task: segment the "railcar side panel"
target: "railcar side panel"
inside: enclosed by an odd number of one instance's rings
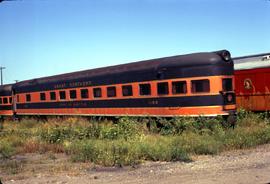
[[[90,116],[88,115],[95,116],[160,116],[164,117],[185,116],[210,116],[225,115],[229,115],[224,110],[222,106],[204,106],[198,107],[164,107],[159,108],[155,107],[151,108],[141,108],[143,107],[137,108],[74,108],[66,109],[68,108],[52,109],[24,109],[20,111],[20,115],[73,115]]]
[[[61,89],[52,91],[46,91],[27,93],[17,94],[20,100],[17,104],[17,115],[28,114],[44,114],[48,115],[52,114],[81,115],[113,115],[160,116],[193,115],[191,116],[208,115],[225,115],[229,113],[224,110],[235,110],[235,104],[225,106],[224,101],[224,97],[220,92],[222,89],[222,79],[233,79],[232,76],[212,76],[210,77],[205,77],[183,78],[170,80],[154,81],[150,81],[141,83],[118,84],[106,86],[97,86],[82,88]],[[209,92],[192,92],[192,81],[202,81],[205,80],[209,80],[210,86]],[[173,84],[179,82],[186,82],[186,90],[184,93],[174,94]],[[151,88],[151,95],[140,95],[140,91],[139,86],[142,84],[149,84]],[[133,89],[132,96],[123,96],[122,86],[126,86],[131,85]],[[164,84],[164,83],[168,85],[167,94],[158,94],[158,84]],[[116,91],[115,97],[108,97],[107,89],[111,87],[115,87]],[[100,87],[102,95],[98,98],[93,97],[93,90]],[[80,93],[81,89],[87,89],[89,94],[87,99],[82,99]],[[54,91],[56,95],[54,100],[49,100],[49,94]],[[72,99],[70,95],[71,90],[77,93],[76,98]],[[61,100],[60,96],[61,91],[65,93],[65,99]],[[39,97],[42,92],[46,98],[42,100]]]
[[[236,91],[236,103],[238,108],[242,108],[253,111],[261,111],[270,110],[270,97],[269,99],[270,93],[270,68],[256,68],[258,69],[241,70],[235,71]]]

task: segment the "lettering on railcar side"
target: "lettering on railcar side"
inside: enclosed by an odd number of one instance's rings
[[[64,83],[62,84],[58,84],[54,85],[54,89],[57,89],[66,88],[66,84]]]
[[[73,82],[69,83],[69,87],[84,87],[89,86],[93,83],[90,81],[86,81],[82,82]]]
[[[158,103],[158,100],[149,100],[148,103],[150,105],[158,105],[159,101]]]
[[[71,107],[75,108],[80,107],[87,107],[87,103],[85,102],[63,102],[59,104],[59,107],[66,108]]]
[[[90,81],[84,81],[82,82],[74,82],[66,83],[58,84],[54,85],[54,89],[58,89],[69,88],[82,87],[86,87],[91,85],[93,83]]]

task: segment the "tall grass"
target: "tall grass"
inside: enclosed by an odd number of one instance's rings
[[[78,162],[94,162],[92,163],[108,166],[115,166],[132,165],[140,163],[146,160],[159,161],[191,161],[191,155],[198,154],[217,154],[226,150],[239,149],[243,149],[270,142],[270,122],[268,113],[256,114],[241,110],[238,114],[237,125],[234,129],[222,126],[223,119],[221,117],[215,118],[206,118],[202,117],[196,118],[174,118],[168,119],[160,118],[156,119],[152,118],[135,118],[123,117],[114,122],[107,120],[85,119],[76,117],[62,118],[57,117],[44,121],[33,119],[25,119],[19,122],[4,122],[0,134],[0,159],[10,159],[14,154],[28,153],[44,153],[48,152],[59,153],[65,153],[70,155],[71,160]]]
[[[15,152],[14,146],[13,148],[12,145],[8,142],[4,140],[1,140],[0,143],[0,160],[2,156],[2,159],[6,159],[11,157]]]

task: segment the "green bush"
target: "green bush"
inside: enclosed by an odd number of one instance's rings
[[[73,129],[69,127],[54,127],[46,130],[42,130],[40,133],[40,136],[42,140],[44,140],[49,143],[62,143],[64,140],[69,139],[71,138],[74,133]]]
[[[65,140],[69,140],[98,139],[109,139],[111,140],[123,138],[124,140],[132,139],[141,134],[142,132],[139,125],[135,118],[128,118],[124,117],[119,119],[117,123],[113,124],[105,122],[99,124],[95,122],[82,125],[77,122],[71,125],[68,123],[65,125],[64,123],[60,125],[53,125],[46,128],[40,129],[39,133],[38,133],[41,139],[49,143],[61,143]]]
[[[138,155],[135,148],[132,143],[121,140],[113,140],[115,141],[107,140],[102,141],[100,140],[84,140],[82,141],[78,141],[71,143],[71,145],[67,147],[66,148],[67,153],[70,154],[73,161],[82,161],[84,162],[89,161],[98,164],[106,166],[115,166],[132,165],[138,163],[139,161]]]
[[[162,161],[168,161],[171,159],[170,150],[169,146],[171,141],[169,138],[163,136],[159,136],[158,135],[154,136],[150,136],[146,137],[141,141],[138,143],[138,147],[140,154],[141,159],[143,160]]]
[[[113,140],[85,140],[72,142],[70,145],[66,146],[66,152],[71,155],[72,161],[82,161],[84,162],[89,161],[94,163],[103,165],[108,166],[114,166],[133,165],[139,163],[144,160],[161,161],[189,161],[190,159],[188,153],[183,149],[179,143],[170,138],[161,136],[149,136],[144,138],[135,140],[131,140],[127,141],[123,139]]]
[[[143,155],[145,155],[146,160],[161,161],[190,161],[190,157],[189,155],[182,139],[178,139],[181,137],[179,136],[149,136],[141,143],[143,146],[141,151]]]
[[[119,130],[119,138],[122,138],[126,140],[135,138],[137,136],[141,135],[141,128],[138,123],[136,118],[122,117],[124,118],[120,118],[117,124],[117,126]]]
[[[177,117],[173,118],[171,122],[173,123],[173,126],[175,130],[174,132],[179,135],[183,133],[185,131],[191,130],[193,128],[191,128],[193,124],[194,120],[195,122],[194,118],[188,117]]]
[[[133,139],[142,134],[143,130],[142,126],[137,122],[137,118],[125,117],[121,117],[123,118],[119,118],[117,122],[115,124],[105,125],[101,125],[101,134],[99,138],[104,139],[108,139],[112,140],[117,139],[124,139],[126,140]]]
[[[240,127],[235,130],[231,130],[226,133],[226,136],[223,143],[225,148],[228,149],[241,149],[248,148],[254,146],[263,144],[270,143],[270,127],[261,128],[259,127],[245,128],[247,127]]]
[[[12,157],[15,153],[15,148],[9,143],[5,141],[2,141],[1,139],[0,144],[0,158],[2,157],[4,159],[8,159]]]
[[[215,129],[224,129],[222,128],[222,124],[221,122],[223,121],[222,117],[218,117],[214,118],[204,117],[201,116],[196,118],[190,117],[175,117],[171,119],[167,120],[163,118],[159,118],[157,121],[161,124],[161,127],[159,133],[162,135],[179,135],[185,132],[195,132],[200,134],[207,133],[211,133],[215,131],[217,130]]]
[[[218,140],[216,140],[213,136],[205,134],[206,135],[202,135],[191,132],[183,134],[180,136],[176,136],[174,140],[179,146],[177,147],[180,147],[185,151],[188,153],[193,154],[211,154],[211,155],[219,153],[221,148],[222,148],[222,143]]]

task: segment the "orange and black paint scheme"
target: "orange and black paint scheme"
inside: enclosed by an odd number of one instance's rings
[[[5,116],[12,116],[13,114],[13,110],[12,103],[13,105],[12,98],[12,85],[4,85],[0,86],[0,116],[1,118]]]
[[[185,55],[168,57],[114,66],[83,71],[24,81],[14,84],[12,88],[14,101],[14,106],[13,110],[15,115],[75,115],[98,116],[159,116],[163,117],[186,116],[213,116],[222,115],[227,116],[235,113],[235,99],[233,69],[233,62],[228,51],[224,50],[223,51],[198,53]]]

